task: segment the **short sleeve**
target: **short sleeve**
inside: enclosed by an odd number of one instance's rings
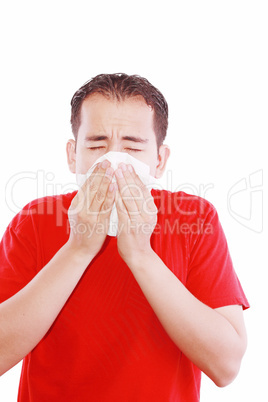
[[[33,224],[32,218],[30,215],[24,216],[18,215],[9,225],[6,230],[0,244],[0,302],[4,301],[12,296],[25,286],[35,275],[37,272],[37,238]]]
[[[229,305],[242,305],[243,309],[249,308],[249,304],[234,269],[228,248],[227,241],[214,206],[207,215],[203,222],[198,234],[192,239],[190,260],[186,285],[187,289],[197,298],[202,302],[212,308],[217,308]]]

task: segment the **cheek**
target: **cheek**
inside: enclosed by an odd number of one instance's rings
[[[76,173],[78,173],[82,174],[86,173],[93,163],[94,161],[91,162],[91,161],[86,152],[79,150],[77,150],[76,155]]]
[[[155,152],[151,151],[153,152],[150,152],[146,155],[141,156],[143,157],[137,158],[139,159],[143,162],[150,166],[150,175],[154,177],[156,172],[156,168],[158,164],[158,160],[157,151]]]
[[[76,173],[85,174],[92,166],[97,160],[97,159],[101,157],[103,153],[96,152],[92,153],[93,152],[86,149],[83,150],[77,153],[76,158]]]
[[[154,177],[155,177],[156,171],[156,166],[154,165],[150,165],[150,175]]]

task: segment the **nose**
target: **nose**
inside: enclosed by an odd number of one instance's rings
[[[121,146],[119,142],[120,141],[113,140],[111,141],[110,142],[108,147],[108,151],[106,152],[112,152],[110,151],[116,152],[120,152],[121,150]]]

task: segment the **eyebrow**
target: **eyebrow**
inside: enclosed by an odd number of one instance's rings
[[[128,141],[130,141],[138,143],[148,143],[148,139],[144,139],[140,137],[132,136],[123,136],[122,139]]]
[[[87,136],[85,139],[85,141],[100,141],[108,139],[108,137],[104,135],[94,135],[90,136]]]
[[[122,139],[126,141],[131,141],[137,143],[148,143],[149,140],[148,139],[144,139],[140,137],[132,136],[123,136]],[[85,139],[85,141],[101,141],[109,139],[109,137],[105,135],[94,135],[90,136],[87,136]]]

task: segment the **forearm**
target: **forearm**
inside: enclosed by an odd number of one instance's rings
[[[12,297],[4,302],[0,306],[0,375],[9,369],[27,355],[38,343],[43,337],[49,329],[74,289],[85,270],[91,259],[80,253],[75,252],[67,243],[58,252],[44,268],[25,287]]]
[[[149,255],[147,254],[141,258],[137,257],[128,264],[147,299],[169,336],[183,353],[204,372],[218,385],[225,385],[231,381],[238,371],[243,353],[243,349],[241,340],[235,329],[227,319],[216,311],[207,306],[194,297],[165,265],[159,257],[152,251]]]

